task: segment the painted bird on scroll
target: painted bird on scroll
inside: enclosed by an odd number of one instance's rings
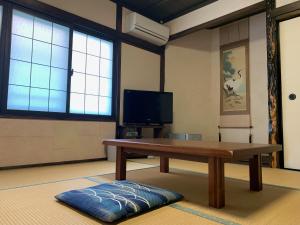
[[[233,78],[227,79],[224,83],[224,87],[223,87],[225,92],[227,96],[227,97],[232,96],[240,96],[237,94],[240,87],[242,83],[242,79],[241,70],[237,70],[239,71],[231,77]]]

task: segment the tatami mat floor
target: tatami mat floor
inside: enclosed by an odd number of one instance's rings
[[[262,170],[263,176],[263,183],[273,185],[293,188],[300,189],[300,172],[296,171],[281,169],[268,168],[264,167]],[[186,170],[203,173],[208,173],[208,167],[207,163],[203,163],[174,159],[170,159],[170,167],[179,169]],[[247,165],[244,165],[227,163],[225,165],[225,176],[227,177],[239,179],[249,181],[249,169]],[[159,158],[143,159],[132,159],[129,161],[133,162],[142,163],[146,164],[159,166]]]
[[[77,178],[94,176],[100,174],[115,173],[115,163],[107,161],[94,161],[96,162],[81,163],[69,164],[52,166],[48,166],[27,168],[6,170],[0,170],[0,190],[11,188],[21,187],[29,185],[33,185],[52,182],[57,181]],[[127,167],[128,170],[132,170],[153,167],[149,162],[149,164],[133,162],[128,162]]]
[[[128,161],[128,179],[134,180],[152,185],[168,188],[184,194],[185,200],[117,223],[127,225],[176,225],[219,224],[232,225],[236,224],[279,225],[295,225],[300,224],[300,215],[297,211],[300,207],[300,172],[266,168],[263,169],[264,191],[257,193],[248,192],[248,167],[243,165],[226,164],[226,208],[218,210],[207,207],[207,164],[176,160],[170,161],[171,170],[170,174],[159,173],[158,164],[158,159],[138,159]],[[113,180],[114,176],[115,164],[107,161],[23,169],[0,171],[0,225],[84,225],[105,224],[57,202],[54,197],[57,194],[68,190],[82,188]]]

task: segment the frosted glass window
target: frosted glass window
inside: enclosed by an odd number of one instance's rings
[[[68,68],[68,48],[57,46],[53,45],[52,48],[52,57],[51,64],[54,68],[55,67],[66,69]]]
[[[48,21],[42,19],[36,18],[34,20],[34,39],[46,42],[51,43],[52,35],[52,23]]]
[[[69,48],[69,32],[70,32],[69,28],[64,26],[60,25],[54,23],[53,26],[53,38],[52,43],[56,45],[64,47]]]
[[[74,73],[71,79],[71,92],[80,93],[85,93],[85,74],[75,73]]]
[[[50,67],[41,65],[33,64],[32,63],[31,80],[31,87],[48,88],[49,88],[50,76]]]
[[[83,114],[84,114],[84,103],[85,95],[83,94],[71,93],[70,98],[70,112],[74,113]]]
[[[109,59],[112,60],[113,56],[113,44],[114,43],[110,42],[104,40],[101,40],[101,58]]]
[[[99,58],[94,56],[88,55],[87,54],[87,58],[86,73],[88,74],[95,75],[99,76]]]
[[[74,31],[73,34],[73,50],[81,52],[86,53],[87,39],[87,35],[79,32]]]
[[[30,107],[29,109],[33,111],[48,111],[48,105],[49,91],[48,89],[32,88],[30,90]]]
[[[87,42],[87,52],[88,54],[100,57],[100,39],[95,37],[89,36],[88,35]]]
[[[31,62],[32,48],[32,40],[28,38],[20,37],[21,36],[12,35],[11,44],[11,58],[14,59],[30,62]]]
[[[74,113],[100,115],[105,115],[110,116],[112,112],[112,85],[113,43],[90,35],[88,35],[75,31],[73,34],[72,59],[72,68],[74,73],[71,79],[71,95],[70,112]]]
[[[11,42],[11,50],[9,76],[9,86],[7,102],[7,109],[36,111],[53,112],[66,112],[67,96],[66,92],[67,88],[69,55],[68,56],[69,48],[70,28],[22,12],[17,10],[13,10]]]
[[[54,90],[58,90],[65,91],[67,90],[67,85],[68,71],[63,69],[55,68],[52,67],[51,70],[50,85],[50,89]]]
[[[66,110],[66,105],[65,103],[67,99],[67,92],[62,91],[58,91],[50,90],[49,108],[49,111],[54,112],[65,112]]]
[[[111,115],[112,99],[107,97],[100,97],[99,100],[99,114],[104,115]]]
[[[12,28],[12,34],[14,34],[22,36],[31,38],[33,34],[33,25],[34,17],[30,15],[17,10],[15,10],[13,11]]]
[[[99,77],[95,76],[93,76],[87,75],[86,78],[86,89],[85,93],[87,94],[98,95],[99,91]]]
[[[25,86],[29,86],[30,84],[31,65],[30,63],[20,61],[16,60],[10,60],[10,71],[9,84],[13,84]]]
[[[86,56],[85,54],[74,51],[73,50],[72,57],[72,67],[75,72],[78,72],[85,73],[86,60]]]
[[[33,40],[33,47],[32,62],[44,65],[50,65],[51,51],[51,44],[46,43],[38,41]]]
[[[8,102],[7,106],[9,109],[18,110],[28,110],[29,104],[29,87],[19,86],[13,85],[9,85],[8,90]]]
[[[98,96],[89,95],[85,95],[85,114],[98,114]]]
[[[112,62],[111,60],[103,59],[101,57],[100,66],[100,76],[110,78],[112,77]]]
[[[112,95],[112,80],[110,79],[104,78],[100,78],[100,95],[103,96],[111,97]]]

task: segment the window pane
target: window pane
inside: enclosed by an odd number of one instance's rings
[[[33,37],[33,19],[34,17],[28,14],[21,12],[17,10],[13,10],[12,30],[12,33],[31,38]]]
[[[11,58],[14,59],[22,60],[24,61],[31,62],[32,43],[32,40],[30,39],[14,35],[12,35],[11,46]]]
[[[86,75],[86,89],[85,93],[87,94],[98,95],[99,91],[99,77],[95,76]]]
[[[83,101],[81,95],[75,95],[75,97],[80,98],[85,104],[78,103],[77,110],[73,108],[70,112],[90,114],[99,115],[111,115],[112,87],[112,66],[113,46],[112,42],[102,40],[96,37],[78,32],[74,32],[73,35],[72,67],[75,72],[72,77],[71,88],[71,94],[80,93],[85,97]],[[106,96],[110,98],[102,98]]]
[[[50,86],[50,90],[51,89],[66,91],[67,89],[67,85],[68,71],[63,69],[53,68],[52,66],[51,71]]]
[[[35,64],[32,64],[31,82],[31,86],[34,87],[45,88],[49,88],[49,85],[50,69],[48,66],[44,66]]]
[[[28,110],[29,104],[29,87],[17,86],[13,85],[9,85],[8,90],[8,97],[7,108],[10,109],[20,110],[20,109],[24,110]]]
[[[112,60],[113,56],[113,44],[114,43],[110,42],[104,40],[101,40],[101,57],[104,58]]]
[[[74,31],[73,34],[73,50],[79,51],[85,53],[86,53],[87,37],[88,36],[84,34],[79,32]]]
[[[29,63],[24,62],[15,60],[10,60],[10,69],[9,84],[15,84],[19,85],[28,86],[30,85],[30,78],[31,68],[31,64]]]
[[[72,56],[72,67],[74,71],[78,72],[85,73],[85,66],[86,60],[86,56],[85,54],[73,51]]]
[[[68,68],[68,48],[61,47],[53,45],[52,48],[52,56],[51,65],[55,67],[66,69]]]
[[[48,111],[48,110],[49,90],[45,89],[35,88],[31,88],[30,91],[30,110],[35,111]]]
[[[87,64],[86,73],[89,74],[94,75],[98,75],[99,77],[99,64],[100,58],[94,56],[88,55],[87,56]]]
[[[102,115],[111,115],[111,105],[112,99],[107,97],[100,97],[99,100],[99,114]]]
[[[89,95],[85,95],[86,99],[85,97],[85,114],[92,114],[97,115],[98,113],[98,96]]]
[[[71,81],[71,92],[81,93],[85,93],[85,75],[83,74],[78,73],[74,73],[72,76]]]
[[[100,78],[100,95],[103,96],[111,97],[112,95],[112,80],[110,79],[104,78]]]
[[[70,111],[71,113],[75,113],[84,114],[84,94],[81,94],[71,93],[70,100]]]
[[[65,112],[66,110],[66,104],[65,104],[67,96],[67,92],[62,91],[58,91],[50,90],[49,107],[49,111],[54,112]]]
[[[64,26],[63,26],[53,23],[53,44],[55,44],[64,47],[69,48],[69,33],[70,29]]]
[[[51,43],[52,35],[52,23],[48,21],[39,18],[35,18],[34,21],[34,39],[40,40],[46,42]]]
[[[9,87],[7,104],[9,109],[39,111],[62,112],[66,112],[66,95],[68,75],[68,58],[69,28],[48,21],[13,9],[12,37],[9,76],[9,83],[23,86],[10,85]],[[61,47],[57,44],[64,45],[67,47]],[[51,94],[49,89],[56,89],[51,91]]]
[[[87,52],[88,54],[100,57],[100,39],[95,37],[89,36],[88,35],[87,44]]]
[[[112,62],[111,60],[103,59],[101,57],[100,66],[100,76],[110,78],[112,77]]]
[[[32,62],[45,65],[50,65],[51,49],[51,44],[46,43],[34,40],[33,43],[33,49]]]

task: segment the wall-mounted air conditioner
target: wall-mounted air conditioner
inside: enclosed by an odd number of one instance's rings
[[[125,19],[125,25],[124,32],[152,43],[156,45],[161,46],[166,44],[169,38],[169,29],[168,27],[151,20],[134,12],[129,14],[128,14]]]

